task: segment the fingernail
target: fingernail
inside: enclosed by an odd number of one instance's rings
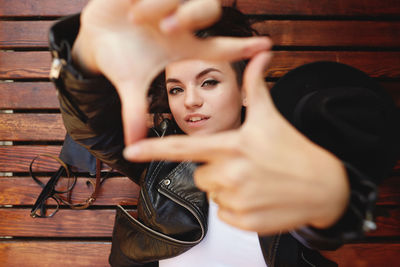
[[[175,15],[172,15],[164,19],[160,22],[159,26],[162,32],[166,33],[170,33],[174,31],[178,28],[178,21]]]
[[[125,148],[123,152],[123,154],[124,158],[129,159],[130,159],[134,158],[140,154],[141,150],[139,146],[135,145],[131,145],[131,146]]]

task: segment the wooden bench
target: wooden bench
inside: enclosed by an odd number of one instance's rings
[[[79,12],[88,0],[0,0],[0,266],[109,266],[107,261],[110,248],[115,206],[120,203],[135,206],[139,188],[125,177],[113,177],[106,181],[95,204],[87,210],[74,210],[64,207],[51,219],[30,218],[30,210],[41,189],[28,175],[29,162],[37,155],[43,153],[58,155],[65,133],[58,107],[54,86],[48,80],[50,61],[47,40],[48,27],[59,17]],[[379,81],[393,97],[400,108],[400,3],[396,0],[314,0],[238,0],[237,5],[243,12],[261,20],[255,27],[262,33],[269,33],[275,44],[275,56],[266,77],[270,85],[291,69],[302,64],[319,60],[329,60],[345,63],[361,69]],[[338,262],[340,266],[399,266],[400,246],[400,160],[389,178],[381,185],[377,211],[378,230],[369,234],[365,240],[346,245],[334,252],[323,252],[326,256]],[[44,159],[39,159],[34,169],[38,176],[48,179],[50,173],[56,170],[57,164]],[[85,184],[86,179],[80,178],[73,195],[76,200],[85,199],[90,193]],[[227,5],[234,1],[222,1]]]

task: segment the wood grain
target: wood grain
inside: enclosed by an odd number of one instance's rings
[[[111,237],[114,222],[115,212],[113,209],[101,210],[73,210],[67,209],[58,211],[56,215],[51,218],[34,218],[30,217],[30,209],[0,209],[0,236],[11,236],[50,237],[54,236],[59,237]]]
[[[400,14],[400,8],[397,0],[388,0],[384,1],[376,0],[366,0],[362,1],[356,0],[338,0],[334,1],[324,0],[317,1],[309,0],[282,0],[278,1],[270,0],[237,0],[237,7],[245,13],[252,14],[280,15],[313,16],[394,16]],[[61,16],[79,12],[89,0],[71,0],[67,1],[57,0],[0,0],[0,16],[7,17],[45,16]],[[223,4],[228,6],[235,2],[232,0],[222,0]]]
[[[350,47],[354,49],[358,47],[381,47],[392,48],[400,46],[400,38],[394,38],[400,31],[400,22],[372,21],[327,21],[273,20],[266,20],[254,24],[254,28],[261,34],[269,34],[273,41],[274,45],[279,46],[291,46],[328,47],[332,46],[337,47]]]
[[[0,192],[2,192],[0,196],[0,205],[10,205],[14,206],[21,205],[33,205],[35,202],[42,189],[39,185],[35,183],[31,177],[0,177]],[[139,188],[133,181],[126,177],[111,177],[102,184],[97,198],[93,205],[96,206],[102,205],[106,206],[113,205],[136,205],[139,192]],[[78,203],[83,201],[91,195],[93,187],[87,185],[86,181],[90,179],[94,182],[94,178],[84,178],[79,178],[73,190],[71,198],[73,203]],[[47,183],[49,177],[38,177],[43,183]]]
[[[31,237],[37,236],[44,237],[54,236],[59,237],[111,237],[113,222],[115,214],[114,209],[93,209],[79,210],[63,209],[59,210],[57,214],[51,218],[30,218],[30,209],[23,209],[5,208],[0,210],[0,236]],[[385,216],[380,216],[376,217],[377,229],[366,236],[373,237],[389,237],[400,236],[400,208],[385,209]]]
[[[383,78],[400,78],[400,52],[395,51],[391,52],[384,51],[370,52],[360,51],[362,52],[336,51],[275,51],[270,67],[266,73],[269,78],[277,78],[282,76],[290,70],[301,65],[317,61],[332,61],[347,64],[355,67],[367,73],[372,77]],[[50,53],[46,52],[0,52],[0,62],[9,62],[6,64],[0,64],[0,79],[20,79],[24,78],[35,79],[39,78],[43,79],[48,77],[50,65]]]
[[[0,109],[11,109],[15,110],[24,109],[59,109],[59,103],[57,98],[55,86],[49,82],[6,82],[4,83],[0,83]]]
[[[52,141],[63,140],[66,133],[61,116],[61,114],[0,114],[0,140],[9,141],[17,140],[21,141],[38,140],[45,140]]]
[[[51,62],[51,57],[49,52],[8,52],[0,51],[0,79],[21,79],[26,78],[30,79],[34,78],[47,79],[49,75],[49,73]]]
[[[59,104],[56,94],[56,90],[53,84],[49,82],[11,82],[1,83],[0,81],[0,109],[12,109],[16,110],[23,109],[59,109]],[[380,83],[393,99],[397,107],[400,107],[400,82],[396,81],[382,81]],[[267,85],[270,89],[276,83],[268,81]]]
[[[58,156],[62,146],[35,146],[25,145],[23,146],[0,146],[0,172],[28,172],[31,161],[37,156],[41,154],[50,154],[56,156]],[[56,171],[59,167],[59,163],[48,159],[49,158],[38,158],[35,162],[33,169],[34,172],[52,172]]]
[[[400,38],[392,38],[400,32],[400,22],[396,21],[333,21],[315,20],[311,21],[293,20],[264,20],[254,24],[254,27],[258,30],[260,34],[269,34],[275,46],[282,46],[339,47],[352,47],[352,49],[359,47],[377,47],[392,48],[400,46]],[[48,30],[55,21],[0,21],[0,48],[8,49],[29,47],[30,48],[38,48],[48,47]]]
[[[365,267],[388,266],[398,266],[398,259],[400,248],[400,244],[396,243],[374,243],[368,244],[362,243],[364,244],[348,244],[343,246],[335,251],[323,251],[322,254],[327,257],[337,262],[340,267]]]
[[[103,267],[111,266],[108,263],[108,256],[110,252],[111,246],[110,242],[76,241],[7,241],[2,241],[0,244],[0,257],[2,266],[44,267],[51,267],[55,266],[60,267],[86,267],[90,266]]]

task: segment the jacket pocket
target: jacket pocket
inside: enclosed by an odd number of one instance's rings
[[[136,263],[145,263],[168,258],[176,256],[186,251],[199,242],[197,241],[187,241],[174,238],[152,229],[130,215],[125,209],[120,206],[118,206],[116,213],[116,217],[114,226],[112,246],[112,252],[116,250],[120,251],[124,255]],[[112,254],[109,259],[113,258]]]

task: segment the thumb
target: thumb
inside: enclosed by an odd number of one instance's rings
[[[254,56],[249,63],[246,68],[244,73],[243,84],[243,89],[245,93],[247,99],[246,116],[246,120],[250,119],[255,117],[254,113],[268,113],[273,112],[275,108],[264,79],[264,73],[272,57],[272,52],[263,51]]]
[[[147,105],[146,94],[140,90],[134,89],[136,88],[123,87],[123,90],[120,86],[120,97],[122,106],[121,111],[124,134],[125,146],[132,144],[145,137],[147,133]]]

